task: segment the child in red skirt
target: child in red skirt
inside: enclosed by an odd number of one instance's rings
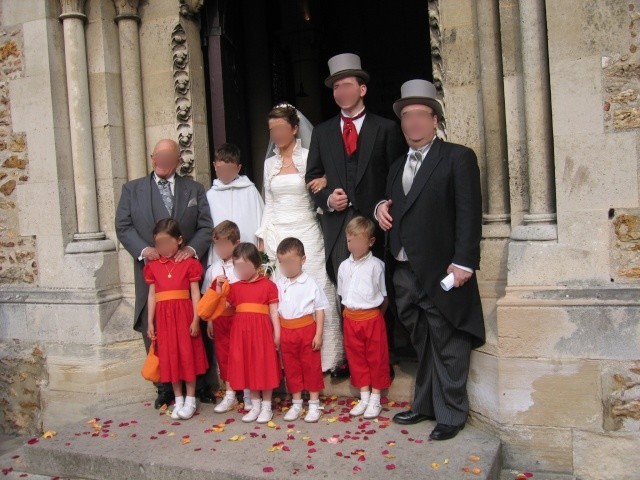
[[[215,260],[206,271],[201,292],[203,296],[219,275],[225,276],[230,284],[237,282],[233,262],[233,250],[240,242],[240,231],[236,223],[225,219],[213,229],[212,237],[213,249],[215,253]],[[228,375],[228,366],[229,346],[231,329],[234,313],[233,307],[229,307],[214,321],[208,322],[207,331],[208,337],[214,340],[216,361],[218,365],[220,377],[226,386],[225,396],[213,410],[217,413],[225,413],[235,408],[238,403],[235,392],[231,387]],[[250,408],[250,390],[244,389],[244,402],[246,410]]]
[[[160,373],[160,383],[172,383],[175,399],[175,404],[171,415],[173,419],[190,419],[196,411],[195,391],[196,385],[196,375],[204,374],[208,368],[208,362],[200,331],[200,321],[196,311],[196,306],[200,298],[199,282],[203,272],[201,263],[193,258],[177,262],[173,259],[184,242],[178,223],[174,219],[168,218],[157,222],[153,232],[155,247],[160,255],[159,259],[146,264],[143,272],[145,281],[149,284],[148,309],[148,338],[156,338]],[[183,380],[186,384],[186,399],[183,395]]]
[[[346,226],[347,247],[351,255],[339,267],[337,279],[337,292],[344,307],[343,316],[344,343],[351,374],[351,384],[360,389],[360,400],[350,411],[350,416],[358,416],[364,414],[365,419],[373,419],[378,417],[381,411],[380,398],[382,390],[390,387],[389,355],[384,315],[387,305],[387,295],[384,277],[384,263],[372,255],[370,249],[375,240],[373,222],[367,218],[359,216],[352,219]]]
[[[251,410],[241,419],[245,422],[267,423],[273,418],[272,407],[272,390],[280,384],[281,375],[277,352],[280,341],[280,328],[278,316],[278,290],[274,283],[258,272],[261,266],[261,257],[255,245],[250,243],[240,243],[233,251],[234,268],[238,281],[230,285],[226,301],[235,308],[235,314],[231,329],[228,365],[228,376],[232,390],[251,389]],[[226,277],[218,276],[216,290],[221,294]]]
[[[309,408],[303,421],[311,423],[318,422],[321,416],[319,401],[319,395],[324,386],[320,349],[322,345],[323,335],[324,311],[328,306],[328,301],[324,292],[314,280],[301,270],[306,260],[304,246],[300,239],[289,237],[281,241],[276,252],[282,275],[277,281],[279,296],[278,310],[280,319],[281,333],[280,349],[287,387],[293,398],[293,404],[284,417],[284,421],[296,421],[300,415],[302,408],[302,390],[308,390],[310,395]]]

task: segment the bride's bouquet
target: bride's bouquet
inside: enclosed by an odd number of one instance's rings
[[[271,260],[268,255],[264,252],[260,252],[261,260],[262,264],[259,270],[265,277],[270,278],[273,274],[275,270],[275,260]]]

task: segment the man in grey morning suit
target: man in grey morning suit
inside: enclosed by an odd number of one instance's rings
[[[386,199],[377,205],[375,214],[381,228],[387,232],[388,257],[395,289],[399,320],[409,330],[419,361],[412,410],[396,414],[394,421],[401,424],[413,424],[426,420],[436,420],[437,424],[429,436],[434,440],[445,440],[456,436],[467,420],[469,406],[466,388],[471,350],[485,343],[484,321],[475,270],[479,268],[482,210],[479,170],[474,152],[469,148],[440,140],[436,136],[436,128],[442,113],[433,84],[424,80],[411,80],[402,85],[400,99],[394,103],[394,111],[400,118],[403,132],[410,149],[390,167],[387,183]],[[446,292],[439,283],[449,272],[454,274],[454,288]]]
[[[135,291],[135,306],[134,329],[142,334],[148,352],[151,340],[146,336],[148,319],[147,307],[148,287],[143,278],[143,268],[146,261],[156,260],[159,256],[153,245],[153,237],[152,232],[157,221],[170,216],[179,222],[186,244],[176,255],[176,261],[181,261],[191,257],[205,259],[211,242],[212,221],[209,207],[203,186],[193,180],[176,175],[176,171],[181,161],[179,146],[173,140],[163,139],[156,144],[152,156],[153,174],[128,182],[123,186],[121,198],[117,208],[115,221],[117,237],[134,259]],[[164,404],[169,405],[173,399],[173,392],[170,384],[157,384],[158,396],[155,402],[155,408],[159,408]],[[201,402],[211,403],[214,401],[211,389],[204,384],[204,379],[199,377],[197,394]],[[205,345],[212,344],[205,333]]]

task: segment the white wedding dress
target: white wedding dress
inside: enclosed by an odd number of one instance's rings
[[[344,359],[344,351],[341,324],[336,307],[336,296],[335,287],[326,274],[323,235],[317,218],[315,205],[306,187],[305,176],[308,150],[301,146],[300,140],[297,140],[293,153],[293,161],[298,173],[278,175],[282,165],[282,158],[276,146],[274,155],[265,160],[264,171],[264,180],[265,208],[260,229],[255,234],[264,241],[265,251],[271,260],[275,262],[277,245],[286,237],[296,237],[304,244],[306,259],[303,270],[314,279],[324,291],[329,301],[330,306],[325,312],[323,336],[323,345],[321,350],[322,368],[325,372],[342,363]],[[277,279],[280,274],[277,263],[273,279]]]

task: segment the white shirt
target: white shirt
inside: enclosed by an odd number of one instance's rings
[[[168,182],[171,190],[172,195],[175,195],[175,173],[171,175],[171,176],[164,179]],[[154,173],[154,179],[157,185],[161,178],[159,177]]]
[[[345,306],[352,309],[366,309],[377,308],[383,303],[387,293],[384,275],[384,263],[369,252],[366,256],[359,260],[355,261],[352,255],[340,264],[337,279],[337,293],[341,298],[341,303]]]
[[[227,277],[230,284],[237,282],[238,280],[234,270],[233,259],[223,262],[220,258],[216,258],[213,264],[208,267],[206,271],[201,289],[201,293],[204,294],[211,286],[217,277],[224,274]]]
[[[352,121],[355,127],[358,134],[359,134],[363,124],[366,114],[361,117]],[[344,127],[344,121],[341,116],[347,117],[351,116],[347,114],[342,110],[341,111],[341,115],[340,124],[341,132],[343,131]],[[354,117],[362,113],[365,109],[364,106],[360,111],[353,115],[351,117]]]
[[[316,281],[307,274],[303,272],[293,281],[282,275],[276,282],[279,293],[278,313],[285,319],[296,319],[308,314],[312,314],[319,310],[326,310],[329,306],[328,300],[324,292],[319,286]]]

